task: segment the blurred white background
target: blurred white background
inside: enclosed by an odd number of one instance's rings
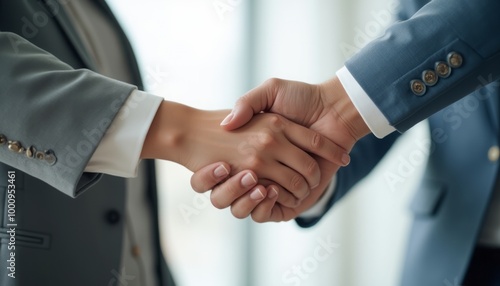
[[[354,286],[377,285],[397,285],[411,216],[407,207],[425,164],[425,156],[419,161],[410,161],[414,169],[409,176],[398,174],[398,166],[409,159],[411,153],[425,154],[420,143],[426,138],[427,128],[423,123],[405,134],[371,176],[360,183],[315,226],[308,229],[301,229],[294,222],[257,224],[248,219],[240,220],[233,218],[228,210],[217,210],[211,205],[207,196],[194,193],[189,185],[190,172],[180,166],[159,161],[158,176],[161,186],[162,231],[164,252],[180,286],[215,285],[219,286],[342,285]],[[378,36],[394,17],[396,3],[388,0],[256,0],[252,1],[234,0],[141,0],[108,0],[128,34],[138,56],[148,91],[169,99],[204,109],[220,109],[231,108],[237,98],[269,77],[277,77],[317,83],[332,77],[350,55],[371,39]],[[329,241],[335,244],[334,248],[321,250],[322,256],[318,258],[316,250]],[[394,174],[403,179],[391,184],[387,179]]]

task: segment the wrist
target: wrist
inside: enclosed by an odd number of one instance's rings
[[[160,105],[146,137],[141,156],[142,159],[149,158],[167,160],[180,164],[192,171],[196,171],[205,166],[218,160],[222,159],[227,163],[229,158],[226,153],[236,143],[226,138],[222,140],[223,136],[229,134],[220,127],[220,121],[230,112],[226,110],[216,111],[208,111],[200,110],[176,103],[167,101],[163,101]]]
[[[230,164],[232,163],[227,153],[231,154],[231,149],[236,143],[232,139],[228,137],[230,133],[223,130],[220,126],[220,122],[229,114],[230,110],[220,110],[212,111],[192,109],[185,123],[182,127],[182,134],[174,144],[177,155],[174,161],[184,166],[190,170],[195,172],[205,166],[218,160],[226,162]]]
[[[354,105],[339,79],[336,76],[330,80],[319,85],[320,95],[325,105],[326,112],[330,112],[334,118],[338,119],[340,123],[344,126],[354,143],[366,135],[370,133],[370,130],[359,112]]]
[[[193,108],[180,104],[168,101],[163,101],[160,105],[150,127],[144,143],[141,155],[141,159],[161,159],[181,163],[184,145],[186,138],[190,131],[189,127],[192,126],[191,122],[196,110]]]

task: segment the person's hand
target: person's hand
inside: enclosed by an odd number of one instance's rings
[[[252,90],[238,100],[233,110],[221,124],[229,131],[244,125],[254,115],[263,111],[276,113],[318,132],[340,145],[345,150],[350,151],[357,140],[370,132],[368,128],[347,95],[337,78],[319,85],[314,85],[298,82],[275,79],[268,80],[260,86]],[[293,219],[312,206],[321,196],[327,187],[332,175],[339,169],[339,165],[347,165],[350,158],[346,155],[344,161],[340,164],[335,165],[318,157],[318,161],[321,171],[321,182],[299,206],[291,208],[279,204],[273,204],[266,200],[251,210],[252,218],[257,222],[272,221],[280,221]],[[268,186],[268,188],[278,189],[280,197],[283,192],[279,186]],[[238,186],[229,186],[230,181],[220,185],[226,188],[235,188]]]
[[[309,190],[320,183],[320,171],[316,160],[303,150],[313,153],[335,163],[341,163],[342,155],[347,152],[317,133],[287,120],[279,115],[271,114],[259,114],[243,127],[231,132],[225,131],[219,126],[220,121],[227,115],[229,111],[202,111],[178,104],[165,101],[161,105],[149,130],[143,149],[142,158],[158,158],[176,162],[193,171],[198,171],[201,167],[217,161],[224,161],[230,165],[233,174],[245,169],[255,170],[256,176],[246,176],[247,180],[257,182],[257,176],[261,184],[270,184],[279,185],[281,190],[285,190],[279,198],[282,205],[294,206],[309,194]],[[214,205],[219,206],[224,206],[224,198],[216,199]],[[266,192],[261,191],[254,194],[264,198]]]
[[[224,162],[219,162],[207,166],[194,173],[191,179],[191,187],[197,192],[201,193],[213,189],[211,193],[211,201],[215,204],[217,208],[225,208],[231,205],[231,211],[234,216],[238,218],[245,218],[257,205],[265,200],[264,204],[273,204],[277,201],[278,194],[277,190],[270,189],[270,193],[263,185],[257,185],[257,182],[249,178],[253,177],[256,178],[256,174],[250,170],[244,170],[232,176],[230,175],[231,166]]]
[[[269,79],[261,85],[253,89],[239,99],[232,111],[221,124],[226,130],[234,130],[244,125],[256,114],[263,112],[276,113],[294,122],[319,132],[349,151],[357,140],[369,133],[370,131],[349,98],[339,80],[335,77],[327,82],[317,85],[300,82],[277,79]],[[348,159],[346,156],[346,164]]]

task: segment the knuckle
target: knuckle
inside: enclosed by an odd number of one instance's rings
[[[279,85],[280,84],[282,80],[278,78],[271,78],[267,79],[264,83],[266,85],[271,87],[275,87]]]
[[[312,138],[311,145],[312,150],[317,150],[323,147],[324,143],[325,145],[324,139],[319,133],[315,132]]]
[[[253,142],[246,141],[240,143],[237,148],[238,152],[243,155],[252,155],[256,153],[255,146],[251,143]]]
[[[307,198],[311,193],[311,190],[309,189],[307,189],[303,196],[298,200],[298,204],[297,206],[301,204],[302,204],[302,203],[306,197]]]
[[[192,188],[195,192],[199,193],[203,192],[202,189],[193,178],[192,178],[190,182]]]
[[[286,195],[288,196],[284,196],[280,197],[279,201],[281,205],[291,208],[294,208],[298,206],[300,202],[294,195]]]
[[[273,134],[267,130],[263,130],[265,131],[260,132],[259,137],[259,144],[262,145],[260,146],[265,148],[268,147],[273,146],[277,141]]]
[[[266,80],[264,84],[264,86],[267,90],[267,92],[273,94],[277,94],[284,81],[280,79],[276,78],[271,78],[267,80]]]
[[[271,129],[274,133],[282,132],[285,126],[285,122],[286,123],[283,119],[283,117],[277,114],[269,114],[269,125]]]
[[[313,159],[311,158],[307,164],[306,172],[307,172],[306,176],[312,176],[319,172],[319,166],[317,162]]]
[[[291,179],[291,186],[293,190],[303,190],[305,187],[306,182],[305,181],[302,177],[302,176],[295,174]]]
[[[259,213],[251,213],[251,216],[252,220],[258,223],[263,223],[267,221],[264,216]]]
[[[257,170],[264,166],[264,160],[256,155],[252,155],[248,157],[247,162],[247,169],[253,170]]]
[[[275,125],[273,124],[278,124],[282,121],[280,116],[276,114],[268,114],[269,120],[271,123],[271,124]]]
[[[214,207],[218,209],[224,209],[228,206],[226,204],[217,199],[217,195],[216,197],[212,191],[212,193],[210,197],[211,202]]]
[[[218,183],[214,181],[204,180],[200,180],[201,178],[195,175],[194,174],[191,178],[190,183],[193,190],[198,193],[202,193],[207,191],[212,188]]]
[[[286,126],[285,127],[285,122],[282,118],[278,117],[278,119],[273,119],[273,122],[270,122],[269,127],[270,125],[270,128],[274,133],[279,135],[280,134],[284,133]]]
[[[249,215],[247,214],[238,208],[236,207],[232,207],[231,210],[232,215],[236,218],[241,219],[243,219],[247,217]]]
[[[250,101],[251,99],[250,95],[247,93],[242,96],[236,101],[236,105],[239,105],[244,104]]]
[[[295,208],[299,206],[301,202],[301,200],[297,199],[295,199],[291,201],[291,205],[290,208]]]
[[[197,186],[193,185],[192,184],[192,189],[197,193],[203,193],[207,190],[204,190],[204,188],[201,188]]]

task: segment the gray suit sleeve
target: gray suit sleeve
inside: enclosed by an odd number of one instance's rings
[[[112,121],[130,94],[137,87],[111,79],[85,69],[75,70],[52,55],[42,50],[15,34],[0,32],[0,134],[8,140],[0,145],[0,162],[4,163],[42,180],[69,196],[76,197],[99,179],[100,174],[84,173],[85,167]],[[22,146],[22,150],[16,150],[18,146]]]

